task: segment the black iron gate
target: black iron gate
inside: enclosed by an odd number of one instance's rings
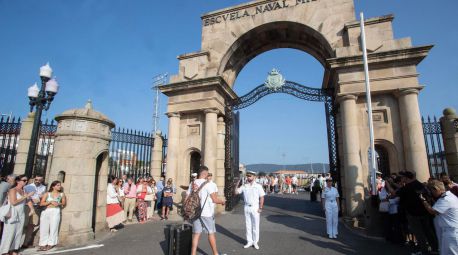
[[[18,144],[20,131],[21,127],[21,122],[20,118],[17,119],[9,117],[4,118],[3,115],[0,119],[0,173],[3,177],[12,173],[13,173],[16,156],[16,152]]]
[[[447,173],[447,166],[445,157],[445,153],[443,145],[442,127],[440,123],[435,116],[431,119],[429,115],[426,119],[422,117],[423,130],[428,161],[430,176],[437,177],[441,173]]]
[[[292,95],[303,100],[319,102],[324,102],[325,108],[327,127],[330,172],[334,179],[341,183],[339,158],[338,149],[338,137],[336,121],[337,111],[337,106],[334,99],[334,89],[322,89],[312,88],[290,81],[285,81],[283,86],[275,88],[269,88],[264,84],[260,85],[245,95],[229,103],[226,109],[226,131],[225,148],[226,152],[225,159],[225,169],[226,173],[225,190],[226,200],[230,202],[226,206],[226,210],[231,210],[235,201],[233,194],[234,185],[238,180],[239,165],[238,164],[238,146],[239,138],[238,136],[239,114],[233,112],[235,111],[250,106],[265,96],[276,93],[283,93]],[[342,194],[341,185],[338,185],[339,193]],[[237,164],[235,165],[234,157],[237,159]]]

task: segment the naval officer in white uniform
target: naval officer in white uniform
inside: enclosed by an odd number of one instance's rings
[[[329,238],[337,238],[338,232],[338,216],[339,204],[338,197],[339,199],[339,194],[336,188],[332,186],[332,178],[326,178],[326,185],[322,193],[321,200],[322,206],[326,216],[327,232]]]
[[[248,248],[252,246],[256,249],[259,249],[259,236],[260,214],[263,208],[264,200],[265,193],[262,186],[255,182],[255,177],[256,173],[251,171],[246,171],[246,183],[239,187],[240,181],[237,185],[238,188],[235,191],[236,194],[242,194],[243,192],[244,204],[245,204],[244,208],[246,224],[246,233],[247,243],[243,248]]]

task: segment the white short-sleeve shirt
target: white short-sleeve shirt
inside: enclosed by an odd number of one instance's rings
[[[325,199],[325,202],[331,201],[330,202],[334,201],[335,202],[339,196],[339,194],[336,188],[334,187],[325,187],[322,193],[322,198]]]
[[[436,216],[437,218],[437,222],[441,228],[451,228],[458,229],[458,198],[454,194],[449,191],[447,191],[443,197],[439,198],[432,208],[440,214]]]
[[[213,182],[209,182],[200,190],[199,195],[201,202],[202,211],[201,216],[206,217],[210,217],[214,216],[214,213],[215,205],[212,200],[210,196],[211,194],[219,192],[218,191],[217,185]],[[197,188],[201,186],[206,180],[207,179],[196,179],[195,181],[190,184],[187,193],[189,195],[193,186]]]
[[[263,187],[259,184],[255,182],[250,183],[247,183],[243,185],[237,189],[237,193],[242,194],[243,192],[243,196],[245,204],[246,205],[252,207],[255,209],[259,208],[259,198],[265,196],[265,193]]]

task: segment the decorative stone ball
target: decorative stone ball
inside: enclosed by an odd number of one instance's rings
[[[443,115],[446,116],[456,116],[456,110],[453,108],[445,108],[443,111]]]
[[[161,130],[157,130],[156,133],[157,136],[161,136],[162,135],[162,131]]]
[[[224,118],[222,117],[218,117],[218,122],[224,122]]]

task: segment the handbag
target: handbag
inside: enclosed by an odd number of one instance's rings
[[[8,219],[11,218],[12,212],[12,206],[8,203],[5,200],[5,202],[0,208],[0,221],[3,222]]]
[[[382,201],[381,203],[380,201],[379,208],[379,212],[389,212],[389,201]]]
[[[145,194],[144,201],[153,201],[154,199],[154,194],[147,194],[146,196]]]

